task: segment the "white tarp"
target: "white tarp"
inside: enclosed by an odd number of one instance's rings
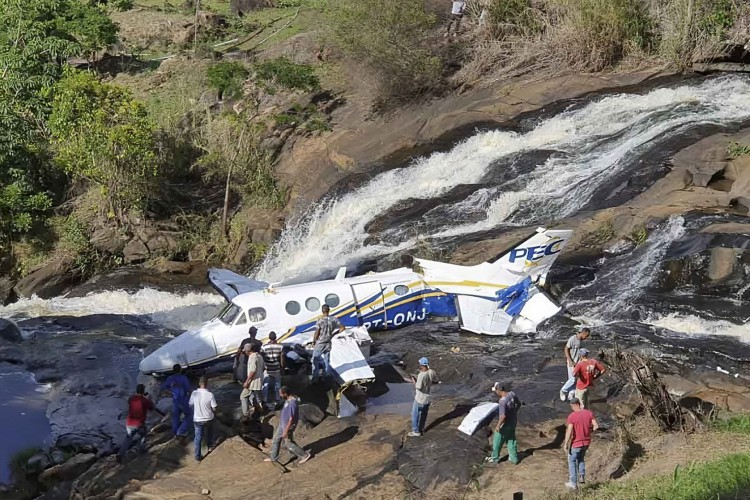
[[[369,350],[371,339],[365,327],[356,327],[347,329],[343,332],[332,337],[332,346],[330,356],[330,366],[337,373],[344,383],[358,381],[373,380],[375,376],[367,361],[359,344],[367,344]]]
[[[462,421],[458,428],[462,432],[470,436],[486,421],[490,419],[491,415],[498,410],[499,404],[495,402],[483,402],[474,407]]]

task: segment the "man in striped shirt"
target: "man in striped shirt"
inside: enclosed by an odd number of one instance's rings
[[[282,345],[276,341],[277,337],[276,332],[270,332],[267,343],[261,348],[261,354],[265,362],[266,370],[266,374],[264,384],[265,400],[266,404],[272,407],[276,402],[276,397],[284,368],[284,358],[282,355]]]

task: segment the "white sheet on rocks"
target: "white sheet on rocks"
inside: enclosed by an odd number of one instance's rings
[[[462,432],[470,436],[485,422],[491,418],[491,415],[498,410],[499,404],[495,402],[483,402],[474,407],[462,421],[458,428]]]

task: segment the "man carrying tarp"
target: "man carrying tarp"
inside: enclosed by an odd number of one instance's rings
[[[514,464],[518,463],[517,445],[516,436],[517,415],[521,405],[521,401],[519,399],[511,389],[509,383],[504,383],[496,382],[491,390],[500,396],[498,414],[499,412],[498,421],[494,429],[492,455],[484,460],[487,462],[497,464],[499,461],[499,454],[504,444],[507,443],[509,457],[509,461]]]
[[[314,346],[312,369],[312,383],[317,383],[319,376],[319,370],[323,370],[324,377],[328,377],[330,373],[330,354],[332,343],[332,337],[337,333],[343,332],[345,328],[341,323],[338,318],[330,316],[330,308],[326,303],[322,307],[322,312],[323,316],[317,321],[315,333],[313,338]]]
[[[169,392],[172,398],[172,430],[175,436],[181,439],[186,438],[191,424],[191,412],[189,406],[189,399],[191,391],[190,383],[187,377],[182,373],[182,367],[178,364],[173,365],[173,374],[168,377],[161,386],[162,393]]]

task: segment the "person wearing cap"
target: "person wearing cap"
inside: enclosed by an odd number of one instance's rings
[[[573,398],[570,402],[572,412],[568,417],[566,423],[566,432],[564,442],[564,449],[568,458],[569,470],[569,480],[565,485],[568,489],[576,490],[579,484],[585,483],[585,456],[591,442],[591,432],[598,429],[598,424],[592,412],[582,407],[581,403],[577,398]]]
[[[573,370],[580,359],[579,353],[581,348],[581,343],[589,338],[590,332],[589,328],[583,328],[577,333],[569,338],[564,348],[568,377],[560,393],[560,397],[561,401],[566,401],[574,396],[576,382],[576,378],[573,374]]]
[[[580,356],[580,360],[576,365],[573,373],[577,380],[576,387],[575,396],[580,402],[583,408],[589,409],[589,390],[593,385],[594,380],[601,376],[606,370],[605,366],[596,359],[589,359],[589,351],[583,347],[579,352]]]
[[[491,390],[500,396],[498,414],[498,420],[493,433],[493,440],[492,455],[484,460],[487,462],[498,463],[500,452],[504,444],[507,443],[509,461],[513,464],[518,464],[517,444],[516,435],[517,415],[521,405],[521,401],[511,389],[510,383],[504,383],[496,382]]]
[[[415,384],[415,398],[412,410],[412,431],[407,435],[411,437],[417,437],[422,436],[425,431],[425,427],[427,416],[431,402],[431,385],[439,382],[436,372],[429,367],[429,360],[425,357],[419,358],[419,373],[416,378],[412,376],[412,379]]]
[[[260,348],[257,344],[249,343],[244,346],[245,351],[249,351],[247,366],[246,380],[243,384],[243,390],[240,396],[243,416],[248,417],[251,405],[254,409],[254,413],[259,414],[263,409],[262,397],[263,379],[263,375],[265,368],[265,363],[260,353]]]

